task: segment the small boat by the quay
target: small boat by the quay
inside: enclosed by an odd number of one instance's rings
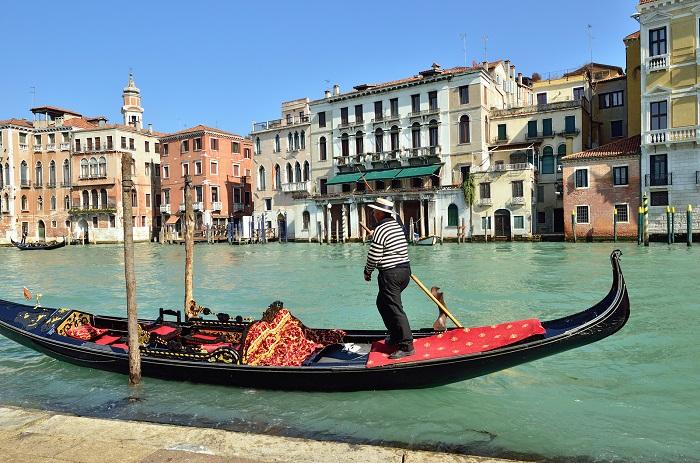
[[[419,246],[432,246],[436,244],[437,243],[438,237],[434,235],[430,235],[425,237],[415,240],[413,244]]]
[[[25,243],[17,242],[11,239],[11,243],[17,248],[21,250],[51,250],[61,248],[67,245],[65,238],[62,242],[55,241],[47,242],[39,242]]]
[[[161,310],[158,319],[139,321],[142,375],[166,379],[252,388],[311,391],[344,391],[432,387],[461,381],[495,372],[595,342],[613,334],[624,326],[630,315],[629,297],[619,261],[620,251],[614,251],[611,256],[613,282],[610,290],[602,300],[586,310],[560,318],[541,322],[536,319],[521,320],[480,327],[460,328],[438,331],[432,328],[413,331],[416,355],[393,360],[388,358],[391,348],[384,343],[385,331],[361,330],[311,329],[306,327],[279,303],[274,303],[257,322],[221,313],[213,319],[205,319],[198,316],[183,320],[179,311]],[[93,315],[84,311],[65,308],[54,309],[0,300],[0,333],[21,344],[55,358],[85,367],[128,374],[127,319],[117,317]]]

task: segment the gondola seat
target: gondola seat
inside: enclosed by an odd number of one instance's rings
[[[95,343],[101,345],[110,345],[123,338],[120,336],[116,336],[108,334],[104,334],[98,338],[97,337],[94,341]]]
[[[109,330],[105,329],[96,328],[88,323],[82,323],[72,327],[65,329],[65,334],[70,337],[81,340],[86,341],[92,341],[105,334]]]

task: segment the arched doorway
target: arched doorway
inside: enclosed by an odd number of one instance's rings
[[[494,216],[495,224],[495,235],[496,239],[500,239],[511,240],[511,230],[510,215],[510,211],[504,209],[500,209],[495,212]]]
[[[76,238],[83,241],[83,243],[89,243],[89,230],[87,221],[85,219],[81,219],[78,223],[78,235]]]
[[[277,223],[278,227],[279,239],[281,241],[287,241],[287,228],[286,217],[283,213],[279,213],[277,217]]]
[[[46,236],[46,229],[45,224],[43,220],[39,220],[38,223],[38,235],[40,240],[45,240]]]

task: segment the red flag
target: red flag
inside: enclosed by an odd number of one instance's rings
[[[27,287],[23,287],[23,295],[26,300],[31,300],[32,298],[31,292],[30,291]]]

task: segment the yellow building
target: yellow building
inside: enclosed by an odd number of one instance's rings
[[[641,106],[642,157],[641,161],[642,189],[650,198],[650,233],[661,233],[665,231],[665,206],[670,205],[684,210],[690,204],[697,208],[700,204],[700,166],[698,106],[698,77],[700,66],[698,51],[699,46],[700,0],[682,0],[671,2],[659,0],[641,0],[637,7],[637,16],[640,23]],[[694,230],[700,229],[700,224],[695,223]]]

